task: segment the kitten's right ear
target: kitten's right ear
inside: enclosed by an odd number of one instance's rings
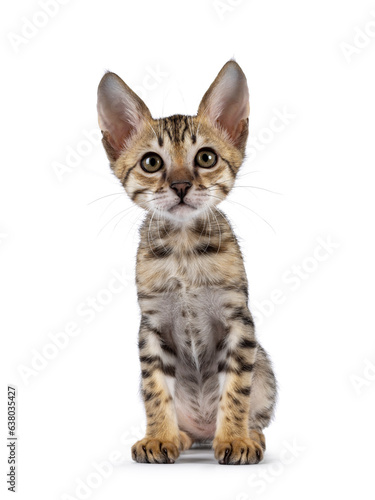
[[[124,148],[128,139],[137,131],[141,128],[144,122],[152,119],[150,112],[144,102],[114,73],[108,72],[103,77],[98,88],[98,98],[97,105],[99,125],[103,134],[103,143],[108,156],[111,161],[117,160]]]

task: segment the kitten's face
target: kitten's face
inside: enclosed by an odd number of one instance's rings
[[[197,116],[176,115],[158,120],[154,120],[143,102],[112,72],[105,75],[100,85],[98,102],[99,120],[103,133],[103,143],[114,171],[132,200],[146,210],[160,214],[179,223],[186,221],[211,210],[226,197],[233,185],[236,174],[243,160],[245,144],[247,136],[248,96],[246,79],[238,65],[231,60],[223,68],[201,102]]]
[[[118,160],[115,166],[115,172],[122,181],[124,187],[131,199],[143,208],[152,212],[155,210],[167,217],[179,221],[188,220],[216,205],[226,197],[234,183],[235,175],[242,161],[242,153],[213,128],[197,118],[178,115],[169,118],[152,121],[134,137],[128,148]]]

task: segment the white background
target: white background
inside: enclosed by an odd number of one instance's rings
[[[37,0],[21,0],[1,6],[2,31],[0,228],[1,318],[1,491],[6,491],[6,386],[14,383],[18,388],[18,498],[39,500],[150,498],[246,500],[250,498],[370,498],[373,490],[375,362],[374,319],[374,229],[375,3],[362,0],[318,0],[314,2],[268,0],[106,1],[71,0],[57,6],[47,19]],[[275,420],[266,432],[268,448],[262,465],[227,467],[217,465],[210,450],[186,452],[174,466],[151,466],[132,463],[129,446],[143,435],[144,414],[139,392],[139,368],[136,343],[139,318],[133,272],[141,210],[134,208],[119,214],[131,205],[112,173],[97,137],[96,88],[106,68],[117,73],[144,98],[154,116],[196,112],[200,99],[224,63],[234,56],[247,75],[251,98],[250,143],[238,185],[222,208],[230,216],[243,249],[259,339],[272,357],[281,392]],[[88,312],[91,297],[103,303],[102,310]],[[61,333],[73,323],[78,326],[74,337]],[[319,250],[321,240],[331,245],[330,252]],[[282,112],[288,116],[283,123],[275,118]],[[52,336],[63,345],[53,348]],[[123,283],[115,279],[114,272],[123,276]],[[109,294],[113,285],[122,291]],[[102,464],[100,475],[94,464]]]

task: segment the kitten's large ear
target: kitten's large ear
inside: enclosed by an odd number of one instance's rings
[[[103,143],[110,160],[115,161],[120,155],[128,138],[141,127],[143,122],[151,119],[151,114],[144,102],[114,73],[108,72],[103,77],[98,88],[98,100],[97,105],[99,125],[103,134]]]
[[[242,147],[247,138],[248,118],[250,109],[249,104],[249,94],[246,77],[239,65],[234,61],[230,59],[223,67],[205,94],[200,104],[198,111],[198,116],[203,115],[209,118],[213,124],[222,128],[229,134],[235,145]]]

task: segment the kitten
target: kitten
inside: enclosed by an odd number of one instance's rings
[[[265,440],[262,430],[270,423],[276,398],[276,383],[268,356],[256,340],[253,320],[248,307],[248,285],[240,249],[227,219],[217,206],[230,192],[243,159],[248,132],[249,98],[246,77],[236,62],[230,60],[224,66],[202,99],[196,116],[177,115],[154,120],[144,102],[114,73],[104,74],[98,89],[98,111],[104,146],[112,168],[132,200],[148,212],[142,226],[136,266],[136,279],[141,315],[139,346],[142,375],[142,391],[147,417],[146,437],[132,446],[132,456],[135,461],[145,463],[174,463],[181,451],[189,448],[195,442],[212,440],[216,459],[222,464],[255,464],[263,458]]]

